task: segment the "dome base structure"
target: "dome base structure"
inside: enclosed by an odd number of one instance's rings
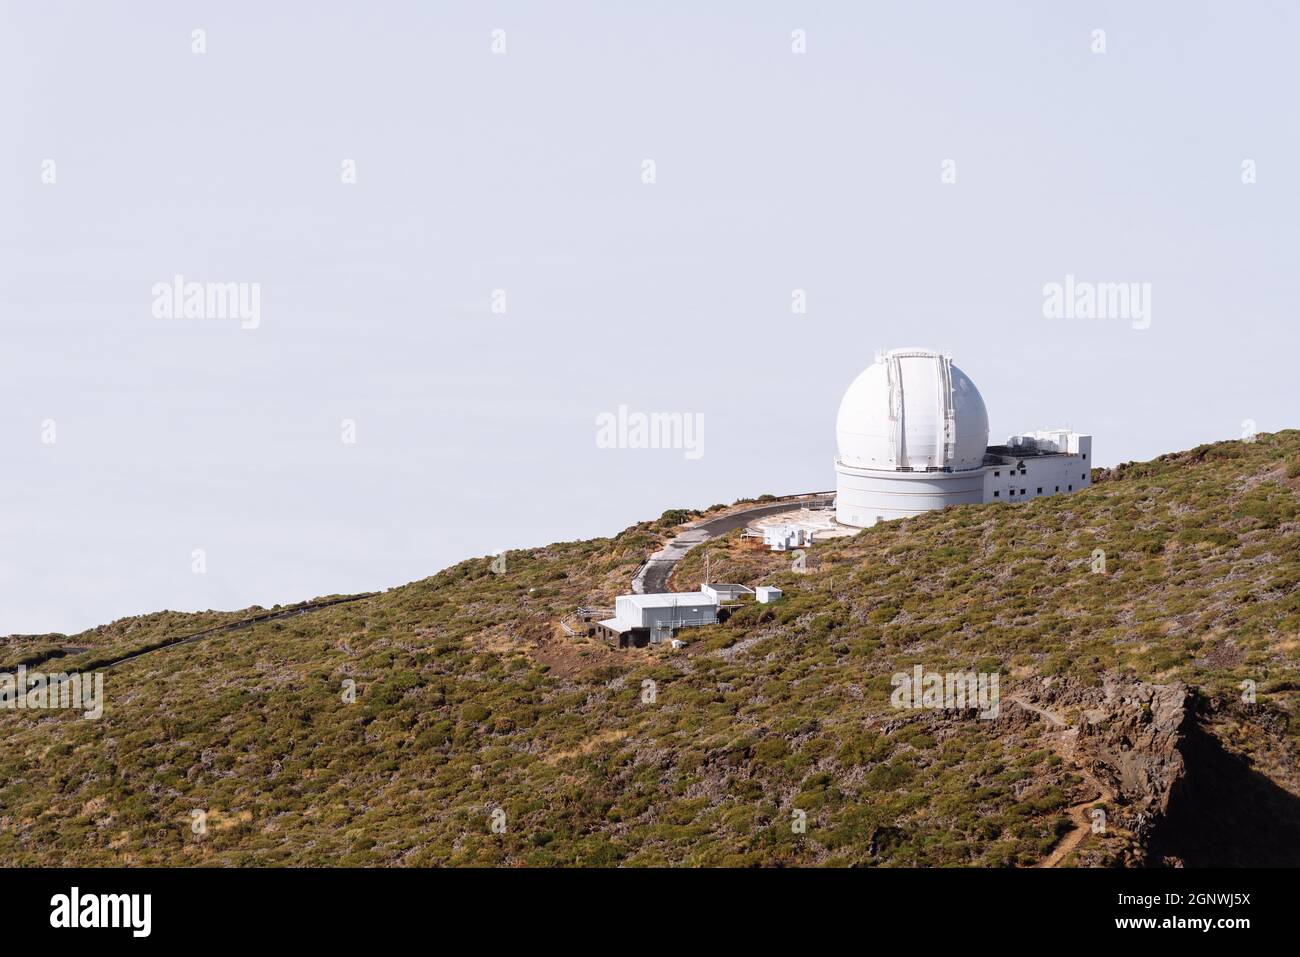
[[[983,468],[956,472],[924,472],[884,471],[855,468],[836,461],[835,466],[837,475],[836,520],[839,524],[857,527],[869,527],[881,521],[910,517],[951,505],[978,504],[985,501],[985,477]]]

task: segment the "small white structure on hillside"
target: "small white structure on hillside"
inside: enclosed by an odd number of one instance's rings
[[[814,529],[795,524],[776,524],[762,528],[764,543],[774,551],[778,551],[809,546],[814,542]]]
[[[771,603],[776,601],[781,598],[783,593],[780,588],[773,586],[759,586],[756,590],[756,599],[758,603]]]
[[[1091,436],[1063,429],[1027,433],[1010,437],[1004,446],[988,446],[988,416],[982,397],[970,378],[953,364],[950,356],[932,350],[908,348],[882,353],[846,390],[837,416],[837,522],[866,528],[880,521],[908,517],[950,505],[1002,501],[1015,502],[1082,489],[1090,485]]]
[[[699,592],[618,595],[615,602],[615,617],[597,622],[605,636],[620,646],[654,644],[671,638],[678,628],[717,623],[718,617],[718,603],[710,594]]]
[[[745,586],[735,583],[703,583],[701,587],[701,592],[710,597],[718,604],[729,601],[735,601],[746,595],[753,595],[754,591]]]

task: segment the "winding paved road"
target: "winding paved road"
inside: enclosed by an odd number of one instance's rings
[[[832,492],[825,492],[786,497],[776,502],[763,503],[711,519],[704,519],[675,536],[661,549],[653,554],[638,571],[632,582],[632,592],[638,594],[663,592],[667,590],[668,580],[674,567],[692,548],[743,526],[757,518],[790,510],[803,504],[829,505],[835,496]]]

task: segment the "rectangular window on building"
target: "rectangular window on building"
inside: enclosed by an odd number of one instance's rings
[[[1037,494],[1042,494],[1043,492],[1043,488],[1038,486],[1037,490]]]
[[[1000,477],[1000,471],[995,471],[994,475],[996,476],[994,477]]]
[[[1072,484],[1068,486],[1068,491],[1072,491]]]
[[[1000,497],[1000,492],[996,489],[993,494],[994,494],[994,497]]]
[[[1055,487],[1055,492],[1059,492],[1059,485],[1058,485],[1056,486]]]

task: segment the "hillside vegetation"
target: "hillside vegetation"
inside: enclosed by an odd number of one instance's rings
[[[1088,779],[1044,738],[1044,723],[1004,702],[1011,693],[1099,686],[1105,676],[1192,687],[1207,702],[1206,733],[1285,795],[1298,795],[1296,714],[1300,694],[1300,432],[1286,431],[1095,472],[1092,489],[1018,505],[965,506],[883,525],[809,549],[807,573],[735,533],[707,546],[713,579],[781,585],[786,597],[774,606],[745,605],[722,624],[684,632],[688,647],[617,651],[558,627],[578,605],[611,605],[642,559],[693,513],[674,512],[614,537],[510,552],[500,575],[481,557],[381,595],[155,652],[105,672],[105,717],[95,722],[67,712],[0,711],[0,860],[9,865],[1030,865],[1044,861],[1072,826],[1072,808],[1091,798]],[[11,638],[0,647],[0,664],[70,671],[255,612],[145,615],[78,635]],[[998,671],[1004,700],[1000,718],[891,708],[891,675],[919,664],[930,671]],[[1063,863],[1122,864],[1142,861],[1141,835],[1119,826],[1084,839]],[[675,571],[675,588],[697,587],[704,554],[698,548]],[[1243,682],[1253,682],[1256,702],[1242,702]],[[1105,572],[1093,572],[1095,551],[1104,551]]]

